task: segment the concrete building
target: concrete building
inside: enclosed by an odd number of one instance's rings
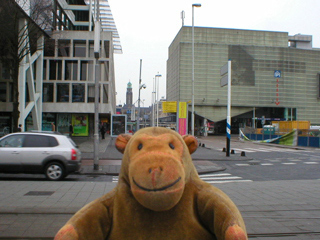
[[[227,86],[220,87],[220,68],[226,64],[229,58],[232,62],[232,86],[231,103],[232,129],[234,134],[239,127],[252,126],[261,127],[262,123],[277,119],[286,120],[308,120],[313,124],[320,124],[320,93],[319,84],[320,62],[320,50],[312,48],[312,36],[306,35],[299,35],[289,36],[287,32],[281,32],[195,27],[194,41],[195,45],[195,99],[194,103],[196,116],[195,129],[203,126],[205,119],[215,122],[215,129],[225,132],[225,121],[227,114]],[[187,102],[191,101],[192,77],[192,27],[183,26],[169,47],[169,56],[167,62],[167,101],[182,101]],[[188,109],[191,110],[191,102]]]
[[[100,0],[100,11],[98,12],[94,0],[51,0],[52,8],[52,26],[48,34],[51,37],[44,42],[44,52],[39,58],[41,62],[35,69],[38,71],[36,76],[41,78],[40,82],[36,84],[37,90],[35,96],[37,96],[41,105],[36,109],[42,118],[35,123],[33,115],[28,112],[20,112],[21,118],[18,122],[23,124],[25,130],[52,130],[52,122],[55,126],[55,130],[67,135],[69,131],[69,124],[73,124],[74,136],[88,136],[93,135],[94,129],[94,102],[96,97],[99,97],[99,117],[102,124],[105,124],[108,130],[110,122],[110,116],[115,113],[116,99],[115,92],[114,53],[121,53],[122,51],[118,33],[112,15],[110,7],[107,0]],[[94,67],[96,60],[94,53],[94,24],[98,13],[101,24],[99,68],[96,74]],[[99,96],[95,96],[95,75],[98,74],[99,82]],[[28,77],[19,74],[21,75],[20,83],[21,87],[25,87]],[[24,106],[23,98],[19,105]],[[23,89],[22,93],[27,92]]]

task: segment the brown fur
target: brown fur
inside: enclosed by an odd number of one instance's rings
[[[189,135],[181,137],[177,132],[164,128],[145,128],[132,135],[120,135],[116,141],[116,148],[124,154],[118,184],[113,190],[102,197],[85,206],[75,214],[57,234],[55,239],[145,239],[191,239],[246,240],[247,236],[244,223],[240,213],[234,203],[222,191],[200,179],[189,155],[194,152],[198,146],[197,141],[194,137]]]

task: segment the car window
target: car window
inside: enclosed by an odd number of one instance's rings
[[[58,145],[58,144],[57,140],[53,137],[49,136],[35,135],[27,135],[23,147],[53,147]]]
[[[5,138],[0,141],[0,147],[22,147],[24,138],[26,136],[22,135],[11,135],[13,136],[9,136]]]

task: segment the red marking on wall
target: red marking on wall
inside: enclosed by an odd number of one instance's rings
[[[275,104],[278,105],[280,104],[279,97],[279,78],[277,78],[276,91],[276,99]]]

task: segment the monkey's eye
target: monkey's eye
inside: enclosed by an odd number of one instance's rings
[[[143,146],[141,143],[138,145],[138,150],[141,150]]]
[[[175,149],[175,146],[171,143],[169,143],[169,147],[172,149]]]

